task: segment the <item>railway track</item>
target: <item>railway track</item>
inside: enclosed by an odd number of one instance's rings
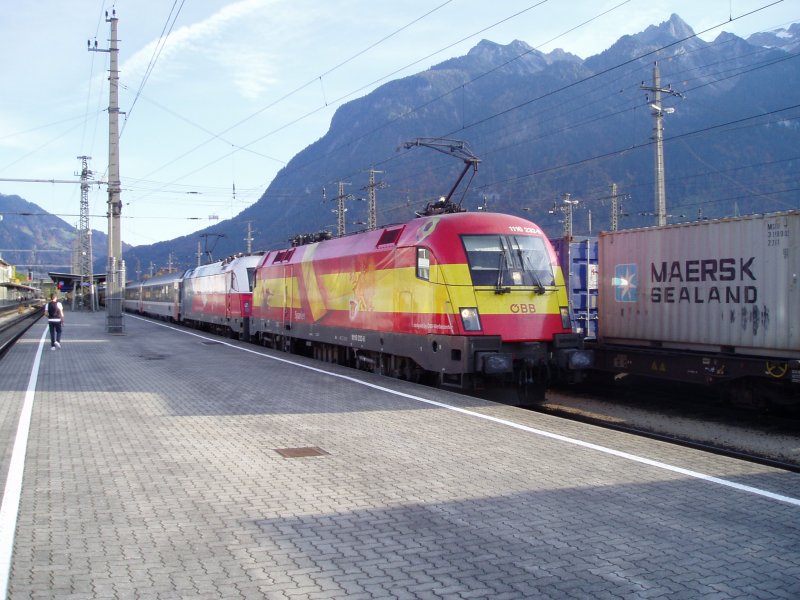
[[[531,410],[645,437],[794,472],[800,472],[800,416],[798,412],[758,412],[726,405],[704,391],[691,386],[660,383],[656,386],[645,383],[629,385],[614,389],[602,387],[592,390],[585,388],[548,390],[546,403]]]
[[[40,306],[37,305],[18,308],[14,307],[6,310],[0,311],[0,359],[4,355],[7,350],[12,347],[16,340],[28,330],[43,314]]]

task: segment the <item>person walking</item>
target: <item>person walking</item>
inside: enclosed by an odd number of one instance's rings
[[[63,306],[57,299],[57,294],[53,293],[50,300],[45,307],[45,314],[48,320],[51,343],[51,351],[61,347],[60,343],[62,332],[62,327],[64,319]]]

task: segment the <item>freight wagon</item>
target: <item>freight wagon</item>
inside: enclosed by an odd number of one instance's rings
[[[619,375],[632,374],[716,386],[735,400],[748,403],[769,400],[782,403],[796,402],[800,385],[800,245],[800,211],[788,212],[602,233],[596,240],[597,340],[587,339],[587,346],[595,350],[595,369]],[[566,240],[559,245],[562,264],[577,253],[584,240]],[[580,286],[592,289],[591,240],[584,271],[577,271]],[[572,304],[573,320],[580,321],[580,305]]]

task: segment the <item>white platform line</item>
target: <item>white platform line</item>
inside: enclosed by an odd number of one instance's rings
[[[32,411],[39,370],[40,363],[48,328],[45,328],[40,339],[33,364],[19,420],[0,511],[0,598],[6,598],[9,580],[17,520],[21,495],[23,476]]]
[[[573,438],[534,428],[510,421],[398,391],[352,377],[297,362],[233,344],[193,332],[138,317],[133,317],[149,323],[170,329],[188,335],[215,342],[242,351],[258,355],[273,360],[316,372],[325,374],[401,397],[453,411],[545,437],[650,466],[767,498],[800,507],[800,499],[776,493],[669,464]]]

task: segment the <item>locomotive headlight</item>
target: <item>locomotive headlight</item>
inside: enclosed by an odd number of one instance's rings
[[[568,307],[560,307],[560,312],[562,324],[562,329],[571,329],[571,321]]]
[[[460,313],[463,325],[464,331],[480,331],[481,327],[478,309],[474,307],[469,307],[467,308],[461,308]]]

